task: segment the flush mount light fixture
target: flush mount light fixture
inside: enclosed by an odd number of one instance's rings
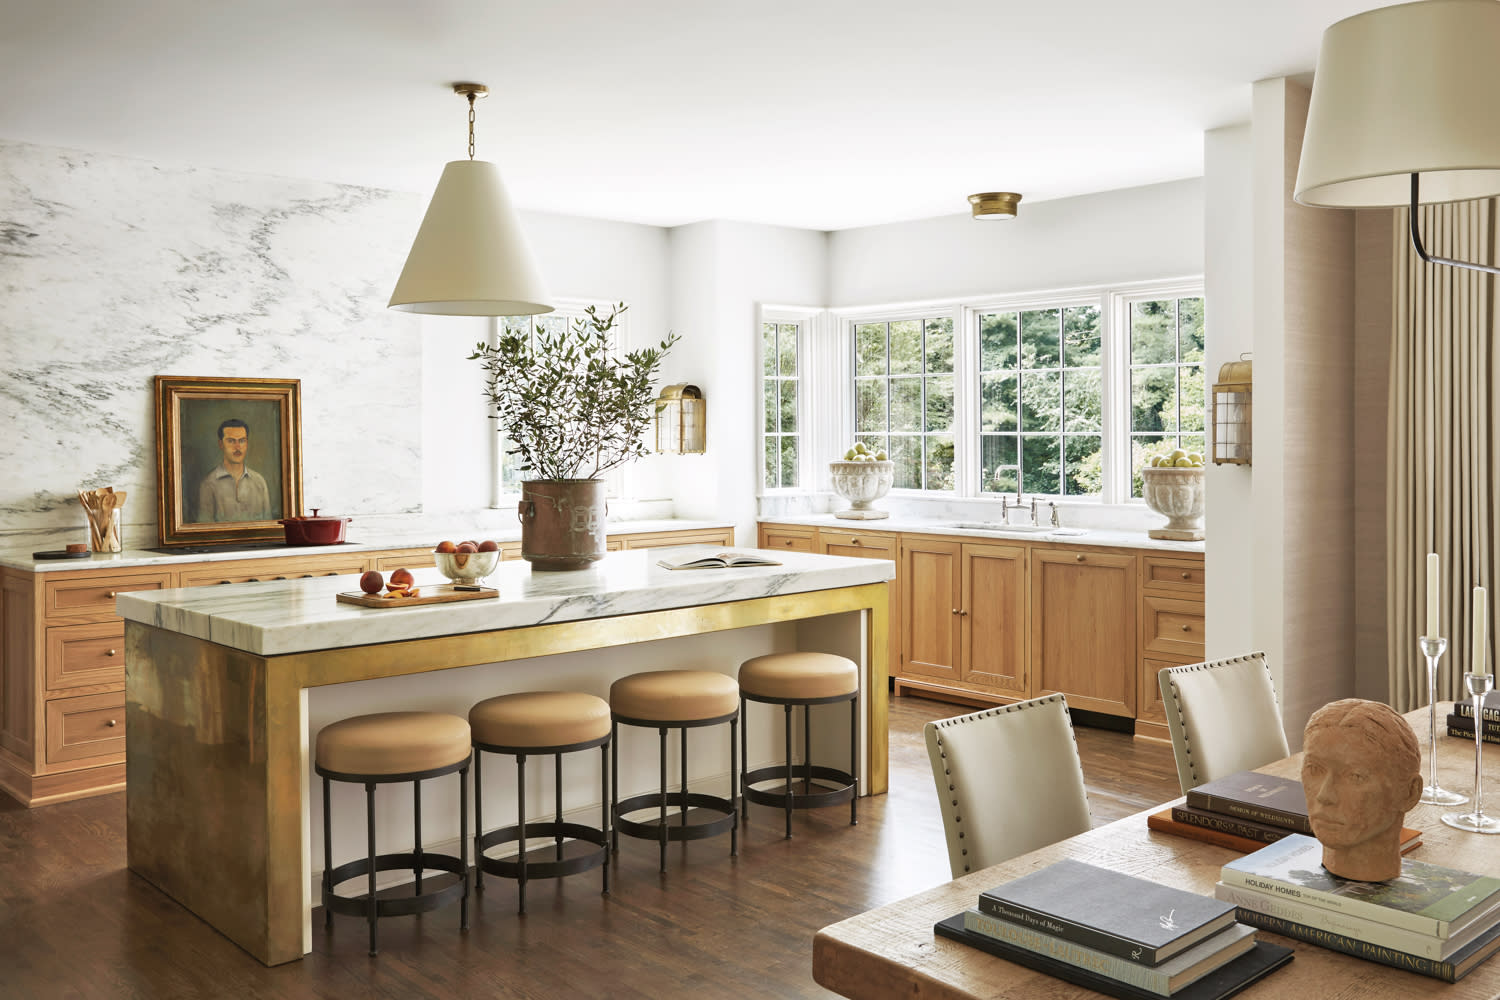
[[[1014,219],[1017,213],[1017,206],[1023,195],[1013,192],[988,192],[967,196],[971,206],[972,218],[978,220],[1007,220]]]
[[[1375,9],[1337,22],[1325,31],[1317,64],[1294,197],[1302,205],[1343,208],[1410,206],[1410,240],[1422,260],[1498,274],[1500,268],[1430,255],[1421,244],[1416,205],[1489,197],[1500,193],[1500,62],[1494,52],[1500,35],[1500,4],[1490,0],[1426,0]]]
[[[469,316],[535,315],[555,310],[495,163],[474,160],[475,99],[489,95],[483,84],[454,83],[454,92],[467,98],[469,106],[468,158],[446,164],[388,306],[393,309],[423,314]]]

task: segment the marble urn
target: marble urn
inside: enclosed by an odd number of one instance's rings
[[[837,494],[850,502],[850,509],[835,512],[836,517],[848,519],[876,519],[889,517],[889,512],[872,508],[872,503],[886,494],[891,488],[894,477],[894,462],[888,461],[830,461],[833,488]]]
[[[1153,538],[1173,540],[1201,540],[1205,537],[1203,523],[1205,504],[1205,469],[1201,467],[1184,468],[1170,467],[1142,468],[1144,499],[1149,509],[1168,518],[1166,527],[1149,529],[1148,535]]]

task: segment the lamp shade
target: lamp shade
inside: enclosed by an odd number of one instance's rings
[[[531,315],[550,312],[554,309],[496,165],[487,161],[459,160],[446,164],[389,303],[390,308],[424,314],[474,316]]]
[[[1333,24],[1323,34],[1294,195],[1298,204],[1341,208],[1401,206],[1411,201],[1411,174],[1419,173],[1422,203],[1482,198],[1500,193],[1500,4],[1492,0],[1426,0],[1368,11]]]

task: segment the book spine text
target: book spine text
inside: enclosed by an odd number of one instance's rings
[[[1215,894],[1218,899],[1235,905],[1239,910],[1252,910],[1260,914],[1311,928],[1351,937],[1377,946],[1390,948],[1428,959],[1441,960],[1446,942],[1433,936],[1418,934],[1391,926],[1305,905],[1246,889],[1218,885]]]
[[[1279,935],[1303,941],[1381,964],[1409,971],[1451,983],[1457,980],[1456,970],[1452,963],[1423,957],[1340,934],[1298,923],[1243,907],[1236,907],[1236,919]]]
[[[986,915],[1016,924],[1051,936],[1076,942],[1086,947],[1148,966],[1158,964],[1157,950],[1085,926],[1020,907],[987,894],[980,894],[978,905],[979,910]]]
[[[1306,816],[1211,795],[1196,794],[1194,789],[1187,794],[1187,804],[1196,808],[1239,817],[1256,822],[1284,828],[1296,832],[1312,835],[1310,822]]]
[[[1238,822],[1231,817],[1220,815],[1207,815],[1174,808],[1171,815],[1175,821],[1185,824],[1219,831],[1261,843],[1272,843],[1293,832],[1289,829],[1266,830],[1254,825]]]
[[[1168,976],[1155,970],[1010,921],[996,918],[980,912],[966,911],[963,918],[966,929],[1006,943],[1137,987],[1164,996],[1170,996]]]
[[[1447,932],[1446,922],[1441,923],[1434,918],[1400,910],[1355,898],[1345,897],[1287,882],[1245,872],[1226,865],[1221,871],[1221,881],[1230,886],[1249,889],[1274,897],[1334,911],[1427,935],[1442,936]]]
[[[1472,701],[1466,700],[1455,700],[1453,714],[1472,719],[1473,715]],[[1500,722],[1500,707],[1496,707],[1486,704],[1481,710],[1482,718],[1487,721]]]

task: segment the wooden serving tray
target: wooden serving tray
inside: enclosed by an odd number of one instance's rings
[[[480,599],[498,598],[500,592],[494,588],[485,588],[474,591],[457,591],[452,584],[422,586],[420,596],[390,598],[358,592],[339,592],[336,596],[338,602],[373,608],[386,608],[443,603]]]

